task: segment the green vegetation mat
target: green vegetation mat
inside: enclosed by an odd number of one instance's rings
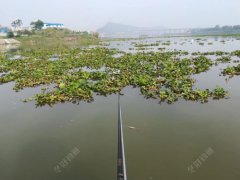
[[[206,56],[197,54],[196,56],[180,59],[179,56],[189,54],[185,51],[159,52],[150,52],[126,53],[111,49],[98,47],[90,49],[69,49],[41,50],[21,51],[16,55],[10,55],[4,52],[0,56],[0,84],[11,82],[15,82],[14,90],[18,91],[27,87],[34,87],[42,85],[42,92],[24,101],[35,100],[37,105],[40,106],[47,104],[52,105],[59,102],[71,102],[76,103],[80,101],[85,101],[89,102],[93,100],[94,94],[102,95],[106,96],[112,93],[117,93],[127,86],[139,87],[143,95],[147,98],[155,98],[162,102],[172,103],[176,101],[180,98],[193,101],[207,102],[210,98],[217,99],[226,98],[228,95],[227,91],[220,87],[213,89],[194,89],[195,81],[192,77],[192,75],[208,71],[215,63]],[[239,66],[233,67],[234,71],[229,72],[229,67],[223,71],[223,74],[239,74]],[[216,62],[225,62],[226,54],[235,55],[239,55],[238,51],[230,53],[220,53],[223,55],[222,60],[217,59]],[[219,54],[219,52],[215,52],[212,54]]]

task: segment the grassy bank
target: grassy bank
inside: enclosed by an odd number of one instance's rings
[[[25,36],[14,38],[21,42],[21,44],[20,48],[23,49],[44,49],[65,48],[74,48],[82,46],[93,45],[98,44],[99,42],[97,35],[95,35],[84,33],[74,32],[67,29],[48,29],[44,30],[38,31],[33,32],[33,34],[29,36]]]

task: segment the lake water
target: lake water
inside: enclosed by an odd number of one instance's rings
[[[230,94],[230,98],[217,101],[210,101],[205,104],[181,100],[171,105],[160,103],[156,100],[145,99],[137,88],[126,87],[123,91],[124,95],[121,99],[124,137],[128,180],[235,180],[240,179],[240,112],[239,108],[240,98],[240,77],[234,77],[227,82],[225,76],[219,76],[221,69],[229,64],[213,66],[210,71],[196,76],[197,86],[201,88],[221,86],[227,89]],[[33,89],[29,88],[17,93],[12,90],[13,83],[8,83],[0,86],[0,180],[111,180],[116,179],[117,139],[117,94],[106,97],[96,96],[93,103],[81,103],[77,105],[69,103],[55,105],[51,108],[47,106],[36,109],[34,102],[22,103],[21,100],[38,92],[40,88]],[[199,51],[203,52],[220,50],[229,51],[240,49],[240,41],[235,38],[207,38],[204,46],[200,46],[196,41],[191,42],[191,38],[168,38],[111,42],[110,46],[127,52],[132,42],[143,43],[171,40],[171,46],[163,46],[169,49],[186,50],[190,52]],[[213,45],[208,45],[207,42],[213,42]],[[236,56],[232,59],[239,60]],[[220,42],[224,39],[226,43]]]

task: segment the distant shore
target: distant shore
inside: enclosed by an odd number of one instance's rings
[[[137,38],[137,37],[120,38],[106,37],[100,39],[103,41],[123,41],[132,40],[147,39],[160,38],[164,38],[181,37],[240,37],[240,34],[195,34],[197,35],[192,34],[190,35],[165,35],[161,36],[147,37],[141,37]]]

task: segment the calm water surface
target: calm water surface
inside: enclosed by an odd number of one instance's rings
[[[230,99],[215,101],[210,101],[206,104],[194,102],[188,102],[181,100],[172,105],[163,103],[159,104],[157,100],[146,100],[140,93],[139,89],[127,87],[121,92],[125,94],[121,98],[128,180],[135,180],[227,180],[240,180],[240,112],[239,108],[240,96],[240,77],[235,77],[225,82],[226,77],[219,76],[222,68],[230,64],[220,66],[212,67],[211,71],[196,76],[197,86],[201,88],[223,86],[230,92]],[[41,90],[40,88],[32,89],[28,88],[16,94],[12,89],[14,83],[9,83],[0,86],[0,180],[111,180],[116,179],[117,133],[117,94],[106,97],[96,96],[94,103],[82,103],[75,105],[70,103],[60,104],[50,107],[35,108],[34,102],[22,104],[21,99],[28,97]],[[232,51],[240,48],[240,41],[228,37],[225,44],[221,43],[221,38],[208,38],[207,41],[211,41],[214,45],[199,46],[197,42],[191,43],[189,38],[171,38],[172,45],[166,49],[180,49],[190,51],[213,51],[217,50]],[[127,51],[131,42],[112,42],[111,46]],[[148,39],[140,42],[149,42],[156,41],[156,39]],[[70,154],[71,161],[65,161]],[[136,128],[130,130],[129,125]],[[179,45],[183,42],[187,42],[183,45]],[[165,38],[161,41],[170,40]]]

